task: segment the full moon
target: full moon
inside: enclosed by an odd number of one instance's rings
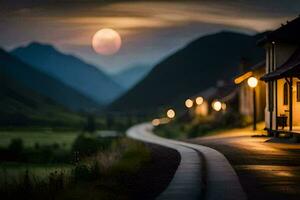
[[[95,52],[99,53],[97,54],[108,55],[112,55],[118,52],[121,46],[121,42],[122,43],[120,35],[115,30],[107,28],[105,28],[96,32],[93,37],[92,42],[92,46]]]

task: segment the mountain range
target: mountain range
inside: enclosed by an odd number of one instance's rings
[[[60,80],[53,77],[41,71],[30,65],[25,63],[16,57],[10,54],[2,49],[0,49],[0,73],[2,77],[6,77],[16,82],[23,87],[27,88],[41,95],[49,98],[61,105],[72,110],[81,111],[88,111],[97,110],[101,108],[100,104],[82,94],[73,88],[67,85]],[[6,109],[5,107],[0,109]]]
[[[74,56],[65,54],[59,51],[51,45],[34,42],[27,46],[14,49],[11,54],[15,56],[38,71],[46,74],[64,83],[65,85],[70,87],[101,105],[105,105],[110,103],[118,97],[123,91],[120,85],[116,83],[107,75],[96,67],[85,62]]]
[[[244,59],[251,63],[255,63],[264,59],[264,52],[262,48],[257,47],[256,42],[263,34],[253,35],[255,36],[232,32],[220,32],[215,34],[205,36],[197,39],[168,57],[155,66],[146,77],[137,84],[130,90],[114,102],[109,109],[115,111],[127,112],[132,111],[154,112],[159,108],[169,107],[184,101],[187,98],[207,88],[215,85],[218,80],[228,80],[238,73],[240,61]]]
[[[42,126],[47,125],[52,127],[71,126],[77,126],[84,121],[80,116],[73,113],[66,109],[62,106],[56,103],[51,99],[37,93],[30,89],[23,86],[19,83],[10,78],[5,76],[1,72],[0,77],[0,126]]]

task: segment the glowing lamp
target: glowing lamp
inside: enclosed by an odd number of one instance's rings
[[[196,103],[197,105],[201,105],[204,101],[203,97],[197,97],[196,99]]]
[[[185,102],[185,106],[188,108],[189,108],[193,107],[193,103],[194,104],[192,100],[191,99],[187,99]]]
[[[247,82],[248,84],[251,88],[255,88],[257,86],[258,82],[257,78],[253,77],[250,77]]]
[[[160,120],[158,119],[153,119],[152,121],[152,125],[155,126],[159,126],[160,124]]]
[[[212,104],[212,108],[216,111],[220,111],[222,108],[222,103],[219,101],[214,101]]]
[[[171,119],[175,117],[175,115],[176,115],[174,110],[173,109],[169,109],[167,112],[167,117]]]

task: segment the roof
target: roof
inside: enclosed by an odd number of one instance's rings
[[[251,66],[251,70],[256,71],[256,70],[265,69],[266,63],[265,58],[264,60],[256,64],[252,67]]]
[[[211,87],[191,97],[191,98],[195,98],[199,96],[203,97],[205,100],[210,101],[216,100],[229,101],[235,96],[236,92],[236,87],[234,84],[228,83],[224,83],[224,85],[220,86]]]
[[[288,60],[282,65],[276,69],[276,70],[261,77],[261,80],[268,81],[275,80],[286,77],[300,77],[300,48],[298,48]]]
[[[236,84],[240,84],[241,83],[245,80],[252,76],[254,74],[253,72],[263,69],[265,69],[265,60],[262,61],[254,65],[247,71],[241,74],[234,79],[234,83]]]
[[[265,37],[258,41],[258,45],[262,45],[266,43],[266,42],[281,41],[289,43],[300,43],[300,36],[299,38],[300,32],[300,17],[297,17],[297,18],[289,22],[289,20],[286,24],[264,36]]]

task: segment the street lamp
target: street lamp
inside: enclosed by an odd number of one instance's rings
[[[173,109],[169,109],[167,112],[167,116],[168,118],[173,119],[174,118],[176,114],[174,110]]]
[[[188,108],[189,108],[193,107],[193,103],[194,104],[192,100],[191,99],[187,99],[185,102],[185,106]]]
[[[203,97],[200,96],[195,99],[197,100],[195,100],[197,105],[201,105],[204,101]]]
[[[160,120],[158,119],[153,119],[152,121],[152,125],[155,126],[159,126],[160,124]]]
[[[216,111],[218,112],[219,111],[222,109],[222,103],[219,101],[214,101],[212,104],[212,108]]]
[[[252,88],[253,92],[253,129],[254,131],[257,130],[256,123],[257,120],[256,119],[257,115],[256,117],[257,113],[256,115],[256,91],[255,89],[258,83],[258,82],[257,78],[253,77],[250,77],[247,82],[250,88]]]

